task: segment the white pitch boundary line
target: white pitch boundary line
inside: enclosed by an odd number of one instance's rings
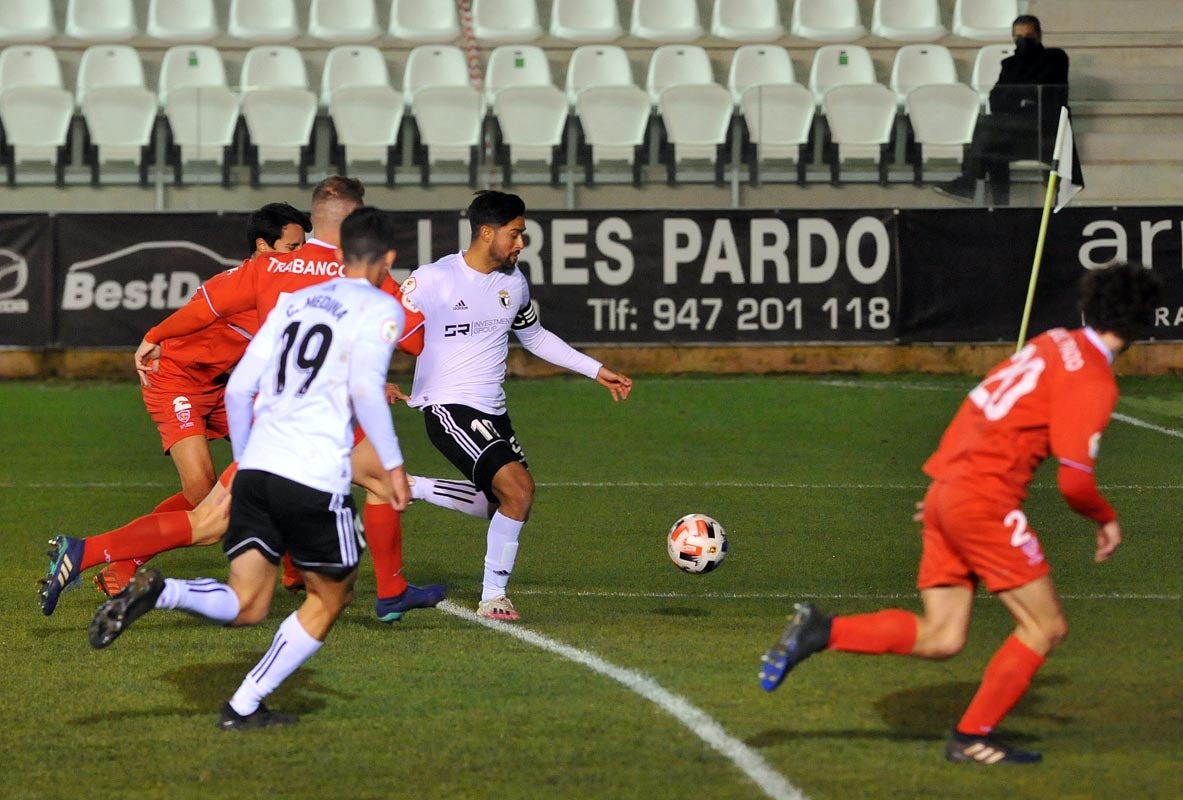
[[[881,490],[886,489],[922,491],[928,489],[928,484],[919,483],[911,484],[818,482],[772,482],[714,481],[708,482],[664,481],[541,481],[535,485],[546,488],[578,488],[601,489],[624,488],[709,488],[811,490]],[[174,487],[174,483],[158,482],[80,482],[76,483],[44,482],[17,483],[0,481],[0,489],[113,489]],[[1183,490],[1183,484],[1109,484],[1098,487],[1103,490]],[[1058,488],[1051,485],[1031,485],[1031,490],[1049,490]]]
[[[1113,413],[1112,418],[1131,425],[1154,431],[1165,435],[1177,438],[1183,438],[1183,431],[1168,428],[1151,423],[1145,421],[1128,415],[1117,413]]]
[[[600,590],[578,590],[514,589],[516,595],[583,597],[631,599],[682,599],[686,600],[703,599],[733,600],[754,599],[785,600],[797,600],[803,598],[831,600],[901,600],[916,599],[919,592],[903,593],[842,593],[799,591],[791,593],[765,592],[705,592],[701,593],[683,592],[631,592]],[[1159,601],[1178,602],[1183,601],[1183,594],[1095,593],[1083,594],[1060,594],[1061,599],[1078,601]],[[977,593],[979,600],[993,597],[988,593]]]
[[[670,714],[709,746],[730,760],[769,797],[775,800],[805,800],[805,795],[765,761],[761,755],[728,733],[717,721],[684,698],[666,689],[647,675],[615,665],[592,653],[563,643],[530,630],[503,622],[484,618],[449,601],[443,601],[436,607],[452,615],[517,639],[585,667],[617,682]]]

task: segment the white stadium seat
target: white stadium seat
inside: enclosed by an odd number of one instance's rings
[[[13,45],[0,52],[0,120],[5,132],[3,147],[9,185],[15,182],[15,167],[22,162],[49,162],[54,166],[56,182],[60,185],[64,182],[64,170],[69,129],[74,110],[74,99],[62,86],[61,68],[55,52],[46,45]]]
[[[401,94],[388,85],[351,85],[341,87],[332,92],[329,108],[329,116],[333,125],[335,146],[332,156],[340,174],[349,174],[350,163],[376,161],[386,168],[387,185],[393,185],[397,160],[399,136],[404,114],[404,103]]]
[[[395,39],[417,44],[448,43],[457,39],[461,32],[456,2],[452,0],[391,0],[388,34]]]
[[[965,84],[927,84],[916,87],[907,95],[906,110],[911,121],[915,143],[913,158],[915,183],[923,181],[923,168],[930,160],[943,159],[954,161],[959,168],[963,160],[966,146],[971,143],[980,107],[977,93]]]
[[[979,94],[982,106],[988,111],[988,102],[990,92],[998,80],[1001,69],[1001,62],[1015,53],[1014,43],[985,45],[979,49],[975,59],[971,77],[970,86]]]
[[[411,51],[404,66],[402,90],[405,104],[410,106],[417,93],[423,88],[441,86],[468,86],[470,77],[468,64],[463,51],[458,47],[447,45],[420,45]]]
[[[179,85],[169,91],[164,101],[164,114],[168,124],[169,132],[167,163],[173,166],[176,183],[182,184],[184,165],[200,162],[212,162],[220,168],[224,185],[229,185],[234,137],[240,114],[240,97],[224,85],[190,85]]]
[[[887,179],[887,148],[895,121],[897,106],[894,93],[880,83],[838,85],[828,89],[823,100],[823,108],[829,128],[831,146],[830,150],[831,178],[834,183],[839,182],[841,165],[851,159],[868,159],[879,166],[879,181],[885,184]]]
[[[219,35],[220,31],[217,20],[213,0],[150,0],[146,32],[148,36],[167,42],[201,43],[210,41]]]
[[[51,0],[0,0],[0,42],[11,43],[28,43],[43,42],[52,38],[57,32]]]
[[[816,50],[811,66],[809,82],[820,109],[825,93],[834,86],[849,84],[870,84],[876,82],[873,63],[869,51],[860,45],[835,44],[821,47]]]
[[[69,128],[74,110],[74,103],[70,94],[60,87],[40,86],[23,86],[0,93],[0,120],[5,132],[3,149],[7,170],[7,178],[10,185],[15,182],[15,169],[18,164],[26,162],[49,162],[54,166],[57,185],[64,183],[64,167]]]
[[[44,87],[61,88],[63,82],[61,68],[55,51],[47,46],[30,44],[11,46],[0,52],[0,93],[22,87]]]
[[[294,47],[284,45],[266,46],[253,47],[248,50],[243,63],[240,81],[241,88],[245,92],[260,89],[280,87],[307,89],[308,85],[306,66],[300,51]]]
[[[706,160],[712,163],[716,183],[722,183],[726,159],[720,151],[726,140],[733,109],[731,94],[719,84],[671,85],[660,94],[659,107],[666,133],[665,159],[670,183],[676,183],[678,166],[689,160]]]
[[[714,36],[733,41],[744,42],[771,42],[783,37],[784,31],[777,0],[714,0],[710,32]]]
[[[559,155],[568,113],[568,103],[565,93],[553,86],[510,86],[500,91],[496,97],[494,112],[497,118],[500,135],[499,158],[502,164],[504,183],[513,183],[513,168],[523,162],[540,162],[546,165],[552,184],[558,185],[561,162]]]
[[[306,89],[294,87],[274,87],[244,91],[242,99],[242,114],[248,134],[246,161],[251,170],[251,182],[253,186],[259,185],[261,165],[267,162],[284,162],[296,166],[300,186],[307,182],[307,167],[311,160],[310,143],[318,105],[316,94]]]
[[[224,63],[219,49],[208,45],[178,45],[168,49],[162,59],[158,83],[158,96],[162,105],[172,90],[182,87],[228,87]]]
[[[1017,0],[956,0],[953,15],[953,34],[974,40],[1003,42],[1010,41],[1012,37],[1012,23],[1019,13],[1019,5]]]
[[[324,41],[339,43],[363,43],[372,41],[380,35],[381,29],[378,24],[377,11],[374,0],[312,0],[309,13],[308,35]]]
[[[740,103],[744,118],[747,145],[745,154],[749,165],[752,183],[759,183],[760,164],[774,160],[790,161],[796,165],[798,183],[804,184],[807,158],[806,148],[810,138],[816,107],[812,91],[800,84],[761,84],[751,86],[743,92]]]
[[[67,6],[65,31],[66,35],[89,42],[124,42],[134,37],[138,32],[134,9],[131,0],[70,0]]]
[[[540,22],[536,0],[472,0],[473,30],[476,40],[486,44],[518,44],[532,41],[540,37],[543,32]]]
[[[615,41],[623,34],[617,0],[552,0],[550,34],[555,37],[578,43],[603,43]]]
[[[311,136],[318,106],[317,96],[309,91],[306,67],[300,51],[294,47],[283,45],[265,45],[252,48],[246,53],[240,80],[242,92],[242,115],[248,134],[246,158],[251,170],[251,184],[259,185],[261,165],[268,161],[289,163],[297,166],[298,180],[302,186],[306,181],[306,169],[311,160]]]
[[[635,85],[629,60],[626,52],[620,47],[612,45],[585,45],[575,49],[571,55],[566,74],[566,90],[569,102],[574,105],[580,93],[589,87]]]
[[[575,110],[579,117],[582,134],[581,159],[585,167],[587,184],[593,183],[596,167],[606,162],[623,162],[631,166],[634,185],[640,186],[643,163],[643,144],[650,117],[651,105],[647,92],[634,85],[605,86],[588,87],[579,93],[575,102]]]
[[[495,99],[498,92],[510,86],[552,86],[553,82],[549,62],[545,53],[540,47],[529,45],[504,45],[494,49],[491,53],[486,67],[484,87],[486,102],[491,109],[495,109]]]
[[[946,34],[946,30],[941,22],[940,11],[937,0],[874,0],[871,34],[895,41],[916,42],[929,42],[940,38]]]
[[[702,37],[703,32],[696,0],[634,0],[632,10],[630,25],[630,32],[632,36],[659,42],[671,43],[695,41]]]
[[[332,49],[326,58],[322,75],[320,101],[322,106],[327,108],[335,91],[347,87],[361,87],[390,86],[389,72],[383,54],[377,47],[368,45],[342,45]],[[400,104],[403,99],[399,96]]]
[[[653,106],[657,107],[663,90],[676,84],[704,84],[713,83],[715,79],[709,57],[702,47],[695,45],[671,45],[658,46],[651,55],[647,71],[646,88]]]
[[[283,43],[295,39],[300,33],[297,11],[293,0],[231,0],[229,14],[228,32],[231,37],[254,43]]]
[[[795,0],[791,21],[790,30],[793,35],[817,41],[834,42],[847,42],[854,41],[866,35],[866,27],[862,24],[857,0]]]
[[[415,150],[415,158],[420,166],[422,184],[429,185],[432,169],[439,164],[459,162],[466,167],[469,186],[477,186],[478,150],[482,141],[483,104],[480,92],[471,86],[429,86],[417,91],[411,106],[418,132],[418,143]]]
[[[129,45],[93,45],[82,54],[76,84],[76,99],[86,125],[87,141],[85,157],[91,168],[92,183],[99,183],[101,165],[115,161],[132,162],[138,168],[140,182],[145,185],[150,158],[149,147],[156,119],[157,105],[154,95],[146,87],[140,54]]]
[[[730,65],[727,85],[738,108],[742,96],[749,87],[760,85],[781,84],[797,84],[794,68],[789,53],[783,46],[764,44],[753,44],[739,47],[734,52]]]
[[[928,84],[946,84],[957,83],[956,67],[951,53],[945,46],[930,44],[914,44],[904,46],[899,49],[894,60],[889,83],[890,88],[896,93],[899,107],[903,109],[906,96],[915,87]]]
[[[219,49],[208,45],[178,45],[167,50],[162,60],[157,94],[169,129],[167,161],[174,169],[174,179],[179,184],[183,182],[184,165],[197,162],[212,162],[221,168],[222,184],[229,185],[232,145],[240,114],[240,98],[227,85],[225,67]]]

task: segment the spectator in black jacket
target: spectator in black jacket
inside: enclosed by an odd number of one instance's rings
[[[1021,15],[1011,24],[1016,53],[1002,61],[999,79],[990,94],[990,114],[979,117],[970,153],[963,167],[963,175],[953,181],[935,186],[938,192],[961,199],[973,200],[976,180],[988,175],[994,205],[1005,205],[1009,202],[1010,161],[1022,160],[1051,161],[1061,105],[1067,105],[1069,58],[1062,49],[1043,47],[1040,22],[1036,16]]]

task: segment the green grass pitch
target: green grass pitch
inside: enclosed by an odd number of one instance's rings
[[[807,661],[772,695],[757,688],[759,657],[780,631],[793,600],[810,598],[834,613],[920,607],[913,588],[919,542],[910,514],[925,485],[919,469],[973,379],[918,377],[638,377],[632,399],[616,406],[592,383],[571,378],[510,382],[510,412],[540,488],[510,589],[526,630],[659,686],[698,712],[774,777],[763,789],[746,760],[722,753],[662,705],[570,658],[440,610],[414,612],[392,627],[375,621],[373,573],[364,559],[356,598],[321,651],[271,698],[272,707],[302,715],[293,728],[234,735],[215,730],[216,711],[270,642],[276,625],[299,601],[279,593],[268,622],[254,629],[225,630],[175,612],[150,615],[105,652],[89,649],[85,630],[100,597],[89,583],[64,595],[54,617],[39,614],[35,581],[46,569],[45,541],[57,532],[85,535],[121,525],[175,491],[176,480],[132,383],[0,383],[0,658],[4,797],[269,798],[747,798],[800,793],[811,798],[1170,798],[1183,797],[1183,591],[1180,453],[1183,399],[1177,379],[1125,379],[1119,412],[1133,421],[1114,421],[1105,438],[1098,477],[1122,519],[1127,541],[1108,564],[1094,565],[1092,525],[1069,512],[1046,468],[1038,474],[1027,508],[1065,600],[1071,632],[999,732],[1046,755],[1034,768],[977,768],[943,761],[942,738],[968,702],[988,658],[1011,628],[1003,608],[986,594],[978,598],[967,650],[947,663],[826,653]],[[404,516],[407,575],[414,582],[446,582],[455,605],[472,609],[478,597],[485,526],[473,519],[417,502]],[[683,574],[669,563],[663,538],[672,521],[691,510],[716,516],[729,532],[730,554],[720,569],[703,577]],[[412,473],[455,476],[426,440],[418,413],[401,406],[394,412]],[[167,576],[226,576],[219,548],[177,550],[153,561]],[[224,465],[229,450],[219,442],[215,460]]]

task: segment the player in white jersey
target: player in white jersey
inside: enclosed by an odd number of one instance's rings
[[[388,214],[362,206],[342,222],[340,259],[346,276],[303,289],[280,301],[251,343],[227,385],[226,404],[235,458],[240,466],[233,487],[229,529],[222,545],[230,561],[229,581],[164,579],[155,569],[141,568],[126,589],[99,608],[89,632],[95,648],[107,647],[133,621],[154,608],[183,610],[228,625],[254,625],[267,617],[280,558],[288,551],[306,586],[306,601],[281,624],[271,647],[221,710],[221,729],[248,729],[295,722],[295,716],[272,713],[261,701],[317,651],[352,595],[357,563],[363,545],[355,529],[350,490],[354,421],[362,425],[388,476],[394,508],[403,510],[411,495],[385,395],[385,380],[392,352],[404,328],[404,313],[391,294],[376,289],[394,261],[394,228]]]
[[[631,380],[572,348],[542,326],[530,302],[529,285],[515,263],[523,245],[525,203],[515,195],[494,191],[479,191],[467,210],[473,236],[469,249],[416,269],[401,287],[409,334],[399,346],[418,355],[410,404],[424,411],[428,434],[434,445],[471,481],[472,489],[482,492],[494,510],[489,523],[480,616],[503,620],[517,620],[519,615],[505,593],[517,553],[520,533],[532,506],[535,486],[505,407],[504,378],[511,329],[531,354],[593,379],[608,389],[615,401],[629,397]]]

